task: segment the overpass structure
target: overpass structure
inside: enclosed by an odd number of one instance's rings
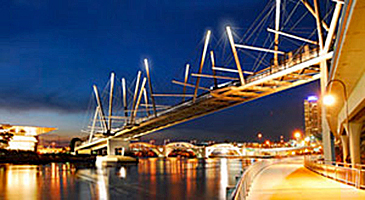
[[[276,0],[275,25],[275,30],[268,27],[268,31],[273,33],[275,37],[273,43],[274,49],[247,45],[236,41],[230,27],[226,27],[226,32],[236,69],[231,69],[215,66],[214,51],[210,51],[210,55],[213,74],[202,74],[202,70],[207,54],[211,32],[207,31],[200,64],[199,72],[190,74],[196,78],[196,85],[187,83],[188,65],[184,82],[173,81],[184,86],[184,91],[183,95],[175,94],[154,94],[152,88],[149,72],[148,61],[145,60],[147,78],[144,78],[139,89],[140,72],[138,76],[132,106],[129,111],[125,99],[125,89],[123,89],[123,96],[125,116],[121,117],[125,119],[125,124],[120,127],[112,128],[111,121],[117,116],[112,116],[112,108],[114,80],[114,72],[111,76],[109,103],[109,110],[104,110],[96,86],[94,88],[97,105],[95,109],[95,113],[88,140],[75,148],[76,151],[88,151],[107,148],[109,154],[113,155],[116,148],[128,148],[128,142],[150,133],[227,108],[244,103],[288,89],[308,83],[321,78],[323,83],[327,81],[328,65],[333,56],[333,48],[337,24],[343,2],[339,1],[332,2],[334,6],[333,12],[326,14],[332,16],[329,25],[323,20],[320,12],[319,3],[315,0],[313,6],[305,0],[301,1],[310,14],[314,16],[317,38],[316,42],[290,33],[281,31],[280,20],[280,0]],[[243,70],[238,50],[247,51],[259,51],[273,54],[273,59],[267,68],[253,72]],[[159,96],[183,96],[183,102],[158,112],[155,103],[154,98]],[[286,52],[280,51],[279,36],[301,41],[304,45]],[[136,119],[142,96],[145,95],[146,110],[153,108],[153,114]],[[199,83],[201,78],[214,78],[214,86],[209,88],[201,87]],[[218,71],[233,73],[237,76],[217,76]],[[185,87],[191,87],[195,89],[192,95],[185,94]],[[147,98],[145,85],[148,80],[150,98]],[[217,79],[230,80],[217,85]],[[147,99],[153,100],[150,108]],[[202,94],[198,95],[198,90],[205,90]],[[100,121],[100,128],[95,127]],[[185,97],[192,97],[186,101]],[[322,91],[326,88],[322,86]],[[108,111],[107,116],[104,112]]]
[[[344,156],[343,160],[351,158],[351,164],[357,164],[361,163],[361,159],[365,161],[365,157],[360,158],[364,153],[365,146],[362,141],[364,141],[365,131],[365,67],[364,58],[365,52],[364,48],[365,40],[365,2],[357,0],[346,0],[344,10],[342,13],[341,20],[337,36],[329,77],[326,84],[327,92],[335,96],[335,100],[334,104],[325,107],[327,114],[324,121],[328,121],[329,129],[340,143],[342,147]],[[330,149],[326,150],[329,154]]]

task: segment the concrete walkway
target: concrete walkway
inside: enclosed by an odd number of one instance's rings
[[[355,188],[324,177],[313,172],[303,167],[303,160],[299,160],[286,164],[277,164],[270,166],[262,171],[255,179],[251,187],[248,197],[249,200],[270,199],[278,199],[282,200],[286,199],[295,200],[301,199],[320,200],[331,199],[329,200],[338,199],[359,199],[365,200],[365,191],[356,189]]]

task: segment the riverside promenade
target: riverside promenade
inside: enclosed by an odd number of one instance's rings
[[[360,190],[353,187],[319,175],[307,169],[303,165],[303,158],[298,158],[298,159],[285,163],[274,164],[266,168],[257,176],[253,182],[250,190],[247,199],[251,200],[266,199],[308,199],[312,200],[337,199],[365,199],[365,190]]]

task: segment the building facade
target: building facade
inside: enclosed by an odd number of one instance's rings
[[[10,150],[18,150],[33,151],[37,151],[38,137],[41,134],[47,133],[58,129],[56,128],[45,127],[27,126],[23,126],[4,124],[0,124],[0,134],[4,134],[7,133],[12,135],[9,140],[6,148]]]

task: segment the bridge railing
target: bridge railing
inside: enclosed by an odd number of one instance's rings
[[[230,196],[227,196],[227,199],[232,200],[242,200],[246,199],[247,196],[251,185],[255,177],[265,168],[279,161],[276,159],[271,159],[269,160],[264,160],[256,162],[252,164],[248,167],[246,169],[239,180]]]
[[[317,173],[329,178],[354,186],[359,189],[365,189],[365,165],[358,164],[354,165],[347,163],[335,162],[329,161],[325,161],[317,156],[306,156],[304,161],[305,167]]]
[[[290,52],[288,52],[278,58],[278,63],[277,67],[274,63],[273,58],[270,62],[270,67],[264,69],[254,73],[253,75],[248,76],[247,81],[247,82],[251,82],[262,78],[268,76],[272,74],[289,68],[297,64],[299,64],[306,61],[319,56],[319,48],[314,46],[306,45],[305,46]]]

